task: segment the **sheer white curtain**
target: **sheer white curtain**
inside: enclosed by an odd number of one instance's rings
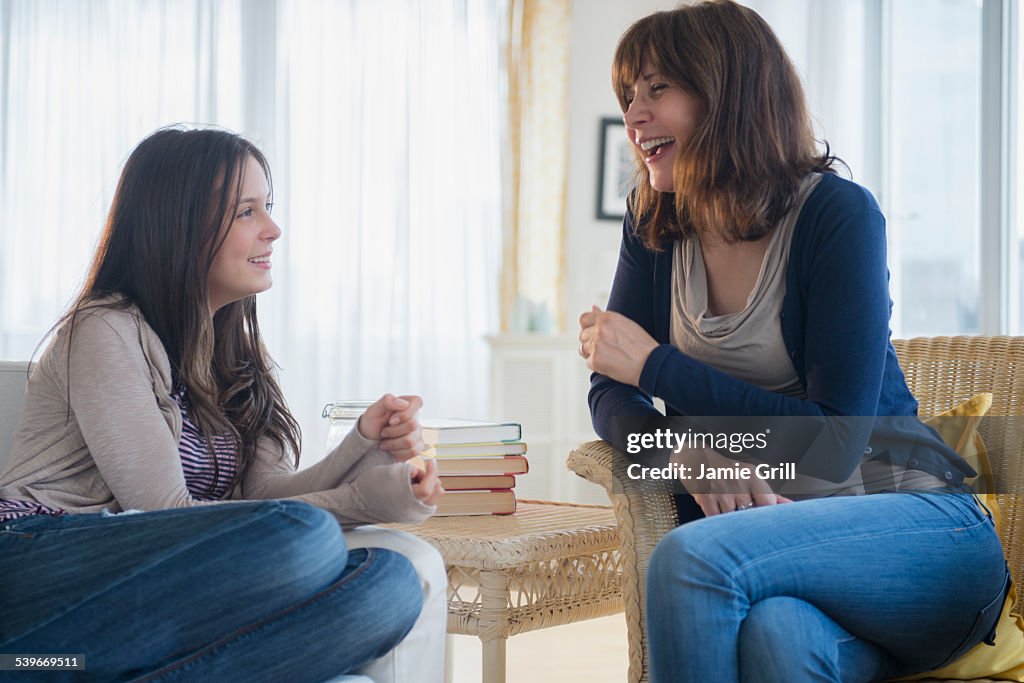
[[[327,431],[319,412],[325,402],[341,398],[372,398],[386,391],[421,393],[431,414],[484,416],[488,389],[487,352],[482,336],[497,329],[497,288],[500,257],[500,146],[503,97],[499,59],[503,3],[490,0],[205,1],[201,0],[0,0],[0,358],[25,358],[77,290],[98,236],[122,163],[136,142],[159,126],[181,121],[217,124],[251,135],[269,154],[275,177],[275,215],[285,231],[274,252],[275,288],[261,298],[261,322],[270,350],[281,366],[285,393],[305,432],[306,462],[317,460]]]
[[[327,400],[374,398],[387,391],[422,393],[428,414],[486,417],[489,366],[484,334],[496,331],[500,245],[500,168],[502,96],[499,64],[500,4],[489,0],[369,0],[342,2],[304,0],[279,4],[277,33],[278,79],[276,190],[284,230],[275,261],[275,284],[260,312],[294,412],[301,419],[316,416]],[[304,422],[307,443],[324,441],[326,426]]]
[[[0,214],[0,358],[28,358],[44,332],[49,328],[79,287],[110,203],[121,165],[137,141],[159,126],[180,121],[215,121],[227,126],[239,126],[239,50],[237,33],[219,30],[238,23],[238,0],[217,3],[170,1],[138,2],[131,1],[3,0],[0,4]]]

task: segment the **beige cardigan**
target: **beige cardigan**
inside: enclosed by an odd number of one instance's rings
[[[182,423],[178,405],[172,397],[170,363],[161,342],[135,306],[126,309],[92,308],[79,313],[75,322],[69,365],[67,353],[69,325],[63,325],[31,374],[10,461],[0,478],[0,499],[27,500],[77,513],[134,509],[148,511],[228,502],[195,500],[187,490],[178,452]],[[354,430],[322,462],[296,473],[290,459],[274,441],[265,438],[258,443],[256,457],[229,497],[233,500],[288,498],[305,501],[332,512],[344,526],[384,522],[418,523],[436,511],[415,498],[410,481],[411,464],[399,462]]]

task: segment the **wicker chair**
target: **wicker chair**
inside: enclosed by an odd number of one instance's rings
[[[910,389],[919,400],[921,417],[937,414],[981,392],[993,392],[994,400],[988,415],[1011,418],[999,421],[983,420],[979,429],[991,454],[1010,454],[992,458],[994,473],[1000,491],[1019,491],[1024,477],[1024,420],[1024,410],[1024,337],[936,337],[894,341]],[[625,475],[629,460],[607,442],[594,440],[570,452],[567,465],[574,473],[605,488],[613,504],[622,539],[623,589],[629,644],[629,682],[647,681],[645,622],[646,574],[651,553],[661,537],[677,525],[670,483],[652,480],[632,480]],[[1002,538],[1017,585],[1024,576],[1024,496],[1001,494],[999,498],[1003,516]]]

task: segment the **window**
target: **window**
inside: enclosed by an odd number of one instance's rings
[[[883,76],[883,130],[887,132],[883,153],[883,190],[888,226],[893,298],[896,302],[893,324],[898,336],[980,333],[982,308],[980,194],[982,75],[982,8],[976,0],[898,0],[885,3],[883,35],[888,36]]]
[[[280,367],[286,396],[312,450],[304,462],[315,462],[328,431],[319,411],[328,400],[374,398],[385,392],[423,393],[429,413],[484,417],[488,395],[486,334],[496,332],[501,233],[502,38],[503,2],[493,0],[438,0],[428,3],[399,0],[225,0],[209,4],[186,0],[153,0],[121,3],[0,2],[0,330],[0,358],[26,359],[77,291],[102,228],[120,168],[135,144],[155,128],[178,122],[214,123],[246,134],[266,152],[275,176],[275,214],[284,234],[275,245],[274,288],[260,299],[261,328]]]
[[[1013,142],[1020,139],[1014,105],[1020,88],[1017,45],[1023,32],[1016,0],[844,0],[840,3],[805,0],[747,0],[777,31],[803,75],[820,135],[830,141],[833,151],[849,163],[853,179],[873,191],[887,219],[891,292],[894,302],[892,325],[895,336],[1020,332],[1024,313],[1019,271],[1024,254],[1024,227],[1012,211],[1011,173],[1024,153]]]

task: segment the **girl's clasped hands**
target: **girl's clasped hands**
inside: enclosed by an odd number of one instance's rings
[[[397,462],[406,462],[420,455],[425,448],[418,418],[419,411],[423,404],[422,398],[414,395],[400,396],[386,394],[367,408],[357,423],[358,432],[368,439],[379,441],[379,449],[391,453]],[[426,458],[424,469],[414,468],[411,472],[412,488],[416,498],[426,505],[435,505],[444,493],[433,458]]]

